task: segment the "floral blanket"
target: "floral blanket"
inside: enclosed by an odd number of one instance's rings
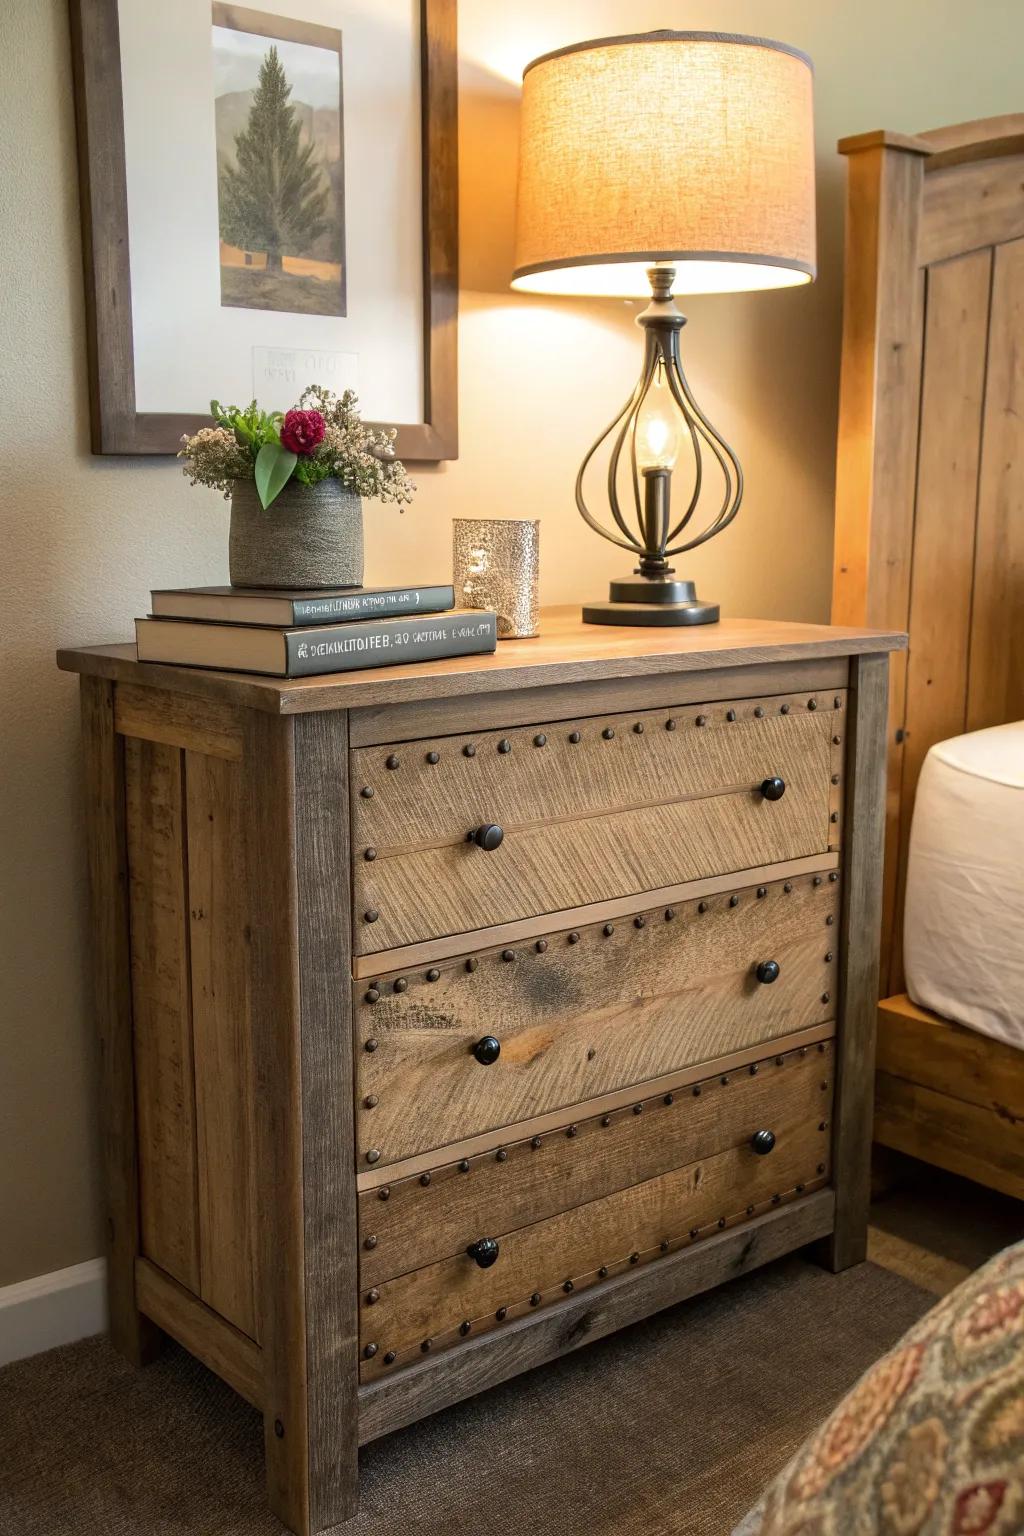
[[[1003,1251],[940,1302],[862,1377],[825,1423],[799,1451],[732,1536],[1016,1536],[1024,1531],[1024,1242]]]

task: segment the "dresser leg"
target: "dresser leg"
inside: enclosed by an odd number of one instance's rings
[[[856,834],[845,840],[843,895],[840,922],[840,990],[842,1027],[837,1041],[833,1139],[833,1163],[836,1198],[835,1231],[826,1244],[825,1262],[835,1272],[865,1260],[869,1205],[880,934],[881,930],[889,657],[885,654],[851,657],[845,751],[844,821]]]
[[[102,1117],[101,1130],[104,1180],[110,1334],[114,1347],[135,1366],[146,1364],[159,1353],[164,1334],[137,1310],[134,1264],[139,1253],[139,1192],[136,1129],[123,741],[114,728],[114,686],[104,678],[81,676],[80,692],[85,789],[89,905],[95,1021],[99,1039]]]
[[[249,709],[243,732],[243,774],[250,915],[250,984],[256,1091],[257,1174],[266,1470],[270,1507],[297,1536],[319,1536],[351,1519],[358,1510],[358,1272],[352,1069],[351,948],[347,713],[341,711],[288,718]]]

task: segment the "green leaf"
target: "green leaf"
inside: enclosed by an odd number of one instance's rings
[[[261,446],[255,462],[255,483],[264,509],[268,509],[291,477],[297,462],[297,455],[274,441]]]

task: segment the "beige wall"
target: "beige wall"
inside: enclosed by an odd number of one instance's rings
[[[543,599],[566,602],[597,594],[622,562],[577,522],[571,489],[580,453],[631,385],[639,358],[632,306],[527,300],[509,295],[518,73],[536,53],[582,38],[669,25],[765,33],[805,48],[817,62],[820,278],[814,289],[694,301],[683,342],[696,393],[743,458],[750,488],[740,519],[687,566],[729,612],[822,619],[828,611],[840,294],[842,168],[833,151],[837,135],[883,126],[910,131],[1021,107],[1019,64],[1024,44],[1021,0],[984,0],[970,11],[958,0],[478,0],[462,0],[462,183],[461,460],[443,469],[419,471],[419,501],[403,516],[368,506],[370,578],[434,578],[449,567],[449,517],[475,513],[542,516]],[[75,684],[52,666],[58,644],[125,637],[151,586],[226,580],[226,508],[213,494],[189,490],[173,462],[96,460],[88,455],[78,215],[65,0],[6,0],[0,11],[0,650],[3,665],[0,824],[0,1285],[90,1258],[99,1251],[93,1045],[88,1015]]]

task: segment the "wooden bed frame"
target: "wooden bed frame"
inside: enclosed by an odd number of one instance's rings
[[[837,469],[837,513],[832,622],[906,629],[910,650],[892,660],[876,1120],[876,1141],[1024,1198],[1024,1054],[919,1009],[904,993],[902,923],[908,842],[917,780],[925,755],[935,741],[1024,717],[1024,113],[936,130],[916,137],[881,131],[840,141],[848,166],[844,320]]]

